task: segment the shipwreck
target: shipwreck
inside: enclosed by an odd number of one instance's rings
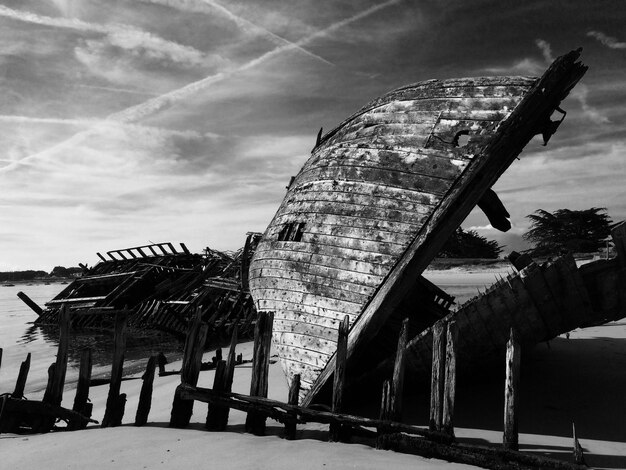
[[[450,312],[451,298],[421,275],[449,237],[477,204],[495,229],[510,229],[507,211],[491,188],[534,136],[541,134],[545,145],[566,116],[559,104],[587,71],[576,50],[556,59],[541,77],[495,77],[428,80],[399,88],[375,99],[323,136],[321,130],[310,158],[289,185],[283,201],[261,239],[251,261],[249,273],[250,291],[258,312],[274,312],[273,342],[288,380],[300,375],[300,402],[306,407],[328,387],[329,378],[334,372],[339,324],[349,317],[347,372],[353,379],[383,366],[392,358],[402,319],[410,317],[408,366],[429,372],[432,350],[432,326],[439,320],[457,319],[463,332],[461,348],[465,357],[478,357],[505,346],[510,328],[516,327],[524,343],[542,341],[580,326],[623,316],[624,304],[606,305],[606,291],[624,291],[624,277],[617,260],[579,272],[571,259],[560,259],[545,267],[516,260],[520,273],[493,286],[488,292],[454,312]]]

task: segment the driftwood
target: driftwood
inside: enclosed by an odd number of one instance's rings
[[[337,413],[341,412],[345,385],[346,371],[347,347],[349,328],[349,316],[346,315],[341,323],[339,327],[336,354],[334,379],[333,383],[332,406],[332,412]],[[329,434],[329,441],[340,441],[345,440],[342,432],[341,425],[335,424],[331,424]]]
[[[79,377],[73,407],[73,411],[74,411],[90,419],[92,413],[93,405],[88,402],[89,389],[91,384],[92,364],[92,353],[91,349],[87,348],[82,351],[80,364]],[[82,422],[78,421],[70,421],[69,426],[71,430],[80,429],[84,427]]]
[[[25,304],[39,316],[43,313],[43,309],[27,295],[23,292],[21,292],[21,291],[17,293],[17,297],[21,299]]]
[[[443,433],[430,431],[426,429],[406,424],[345,414],[340,414],[287,404],[282,402],[262,397],[249,396],[231,392],[229,393],[223,392],[219,393],[207,388],[193,387],[186,385],[179,386],[181,399],[215,403],[245,412],[254,411],[284,424],[293,420],[294,416],[298,423],[315,422],[325,424],[337,423],[342,425],[367,427],[383,429],[387,432],[404,432],[425,437],[438,442],[450,442],[451,438]]]
[[[451,462],[461,463],[496,470],[528,470],[532,469],[551,470],[587,470],[587,467],[545,457],[527,454],[508,449],[453,443],[444,444],[399,433],[385,435],[381,437],[387,449],[419,455],[428,458],[437,458]]]
[[[105,413],[102,423],[102,427],[115,426],[119,426],[122,420],[126,398],[126,394],[120,394],[121,381],[122,377],[123,369],[124,356],[126,344],[126,316],[121,314],[116,316],[114,339],[114,350],[111,374],[111,380],[106,405]]]
[[[36,432],[41,432],[42,421],[54,423],[58,420],[63,420],[69,422],[76,422],[85,427],[89,422],[94,423],[98,422],[81,414],[62,407],[41,401],[16,399],[4,394],[0,400],[0,432],[21,432],[25,431]],[[52,428],[42,430],[46,432]]]
[[[271,341],[273,322],[273,312],[259,312],[255,328],[254,351],[250,395],[256,397],[266,397],[268,390],[268,379]],[[258,435],[263,435],[265,431],[265,415],[252,408],[247,414],[245,426],[246,431]]]
[[[143,381],[136,413],[135,422],[135,426],[142,426],[146,424],[151,406],[152,398],[153,385],[155,373],[156,362],[157,356],[151,356],[147,364],[145,373],[142,377]]]
[[[520,366],[521,352],[517,337],[513,329],[511,329],[509,341],[507,345],[506,362],[505,395],[504,416],[504,430],[503,441],[504,447],[509,449],[518,450],[519,446],[518,429],[518,420],[517,413],[519,398]]]
[[[193,321],[190,326],[184,349],[183,358],[183,363],[181,371],[181,385],[176,390],[172,407],[170,421],[170,427],[176,427],[183,428],[188,425],[193,412],[193,402],[183,400],[180,396],[180,387],[186,384],[193,386],[197,384],[202,360],[202,356],[208,330],[208,325],[202,322],[202,309],[198,308]]]

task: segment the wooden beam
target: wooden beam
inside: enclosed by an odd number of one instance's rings
[[[273,312],[259,312],[255,329],[254,351],[250,395],[257,397],[267,397],[269,365],[273,318]],[[266,417],[264,414],[253,411],[247,414],[245,426],[246,431],[258,435],[264,435],[265,431]]]
[[[47,394],[44,393],[43,402],[51,404],[56,406],[60,406],[62,401],[67,365],[70,334],[70,313],[68,305],[63,305],[59,317],[59,342],[58,346],[54,372],[51,388]]]
[[[509,340],[507,344],[506,357],[505,399],[504,402],[504,427],[503,444],[506,449],[519,450],[518,423],[519,393],[520,373],[521,351],[519,343],[515,331],[511,328]]]
[[[117,426],[121,425],[124,412],[125,398],[125,394],[120,394],[120,390],[123,371],[123,366],[126,343],[126,333],[127,319],[126,315],[117,314],[115,320],[114,345],[111,373],[111,379],[106,404],[105,413],[102,422],[102,427]]]
[[[43,309],[27,295],[23,292],[21,291],[17,293],[17,297],[21,300],[39,316],[43,313]]]
[[[176,390],[172,407],[170,421],[170,427],[184,428],[188,425],[193,412],[193,401],[187,401],[182,399],[180,395],[180,389],[182,385],[187,385],[196,386],[201,368],[202,356],[208,330],[208,325],[202,322],[202,309],[198,306],[194,319],[191,323],[184,348],[183,361],[181,372],[181,384]]]
[[[16,399],[21,399],[24,395],[24,391],[30,367],[31,359],[31,353],[28,353],[26,359],[21,363],[19,371],[18,376],[14,390],[11,396]]]
[[[445,334],[445,322],[440,320],[434,324],[432,329],[433,333],[432,365],[431,382],[430,409],[429,429],[432,431],[441,431],[442,415],[443,406],[442,405],[444,386],[445,362],[445,352],[446,344],[444,340]]]
[[[288,404],[294,406],[298,406],[300,388],[301,374],[295,374],[290,385],[289,389],[288,400]],[[295,439],[296,434],[297,416],[293,412],[292,414],[293,419],[285,423],[285,437],[287,440],[291,440]]]
[[[333,386],[332,403],[332,412],[337,413],[341,412],[344,392],[346,373],[346,363],[347,347],[349,328],[349,316],[345,315],[343,321],[339,324],[336,354],[335,370]],[[329,432],[329,440],[337,442],[341,440],[342,431],[340,425],[331,425]]]
[[[402,421],[402,401],[404,389],[404,377],[406,358],[406,346],[408,341],[409,321],[407,317],[402,323],[397,346],[393,374],[391,389],[390,414],[390,419],[394,421]]]
[[[453,419],[455,404],[456,380],[456,363],[457,353],[458,329],[454,320],[447,323],[447,334],[445,374],[445,378],[443,400],[443,405],[442,426],[441,431],[451,436],[454,436]]]
[[[152,355],[149,359],[144,373],[142,377],[143,382],[140,393],[138,405],[135,418],[134,426],[142,426],[147,423],[149,412],[151,408],[153,387],[157,357],[158,356]]]
[[[92,350],[89,348],[84,348],[81,353],[81,357],[78,380],[75,397],[72,410],[83,416],[90,418],[92,413],[93,404],[88,401],[89,391],[91,382],[92,368]],[[82,429],[83,424],[86,425],[81,419],[76,421],[71,421],[68,426],[71,430]]]
[[[223,408],[220,404],[209,403],[205,426],[206,429],[213,431],[218,431],[221,423],[219,422],[220,412]],[[225,387],[226,371],[226,361],[219,359],[216,363],[216,365],[213,386],[213,390],[217,392],[223,392]]]

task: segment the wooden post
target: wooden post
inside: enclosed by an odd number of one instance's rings
[[[159,371],[159,376],[161,376],[165,374],[166,373],[165,368],[165,366],[168,362],[166,356],[162,353],[164,352],[159,352],[158,356],[157,354],[157,359]]]
[[[384,421],[389,421],[390,417],[391,397],[391,383],[389,380],[385,380],[382,388],[381,403],[379,415],[379,420]],[[377,428],[377,432],[376,447],[378,449],[387,450],[385,443],[384,435],[389,431],[385,429],[384,425],[382,425]]]
[[[406,345],[408,341],[408,334],[409,320],[407,317],[402,324],[399,336],[395,360],[391,390],[390,411],[390,419],[394,421],[401,421],[402,415],[402,398],[404,387],[405,355]]]
[[[515,450],[519,449],[517,411],[518,407],[519,397],[520,367],[520,348],[516,334],[512,328],[510,331],[510,337],[507,343],[506,362],[505,394],[504,415],[504,427],[503,444],[505,448]]]
[[[299,396],[301,381],[301,374],[295,374],[290,385],[288,399],[288,404],[291,405],[297,406],[299,401]],[[297,418],[295,414],[293,416],[293,420],[285,423],[285,438],[288,440],[294,440],[296,435],[296,422]]]
[[[3,352],[3,348],[0,347],[0,367],[1,369],[2,360]]]
[[[346,371],[347,348],[349,329],[349,316],[346,315],[339,326],[338,333],[337,347],[335,355],[335,368],[332,399],[332,413],[340,413],[342,409]],[[331,424],[329,428],[329,440],[336,442],[341,441],[342,433],[341,425],[337,424]]]
[[[201,321],[202,311],[199,306],[195,316],[190,326],[185,345],[183,357],[183,363],[181,371],[181,384],[196,386],[201,368],[202,356],[209,326]],[[172,407],[170,421],[170,427],[184,428],[189,424],[193,411],[193,400],[183,400],[180,396],[180,385],[176,390]]]
[[[447,338],[446,353],[445,376],[442,424],[441,431],[451,436],[454,436],[453,419],[455,403],[456,377],[456,347],[458,335],[458,331],[455,321],[450,321],[447,326]]]
[[[72,410],[90,419],[92,413],[93,405],[88,402],[89,391],[92,371],[92,350],[89,348],[84,348],[81,353],[81,357],[79,375],[73,407]],[[82,429],[87,426],[87,422],[79,421],[70,421],[68,426],[70,430]]]
[[[14,391],[12,395],[11,394],[12,398],[20,399],[23,398],[25,386],[30,367],[31,359],[31,353],[28,353],[26,359],[21,363]]]
[[[62,305],[59,317],[59,342],[53,377],[50,388],[44,395],[43,402],[57,406],[61,405],[63,394],[63,389],[65,380],[67,365],[69,342],[70,318],[70,312],[66,303]]]
[[[255,329],[254,352],[250,396],[267,397],[269,365],[271,342],[273,316],[273,312],[259,312]],[[246,431],[258,435],[264,435],[265,431],[266,417],[264,414],[252,411],[247,414],[245,426]]]
[[[220,414],[222,408],[221,405],[209,403],[206,421],[205,428],[212,431],[217,431],[219,426]],[[220,359],[216,364],[213,386],[213,390],[216,392],[223,392],[226,378],[226,361]]]
[[[102,427],[119,426],[121,423],[123,415],[123,407],[125,404],[125,396],[120,395],[120,391],[126,342],[126,321],[127,319],[125,314],[117,314],[115,320],[114,345],[114,350],[112,362],[111,377],[105,412],[101,425]]]
[[[583,449],[579,442],[577,438],[576,431],[574,422],[572,423],[573,433],[573,450],[574,460],[576,464],[582,465],[586,466],[587,465],[584,458],[584,454]]]
[[[227,357],[223,382],[223,391],[228,392],[232,392],[232,385],[234,377],[234,372],[236,361],[236,347],[238,339],[238,328],[236,324],[233,329],[229,351]],[[217,431],[222,431],[226,429],[228,421],[230,409],[226,406],[222,406],[217,409],[216,418],[213,428]]]
[[[39,316],[43,313],[43,309],[27,295],[23,292],[21,291],[17,293],[17,297],[21,299],[25,304]]]
[[[142,426],[146,424],[151,406],[153,386],[157,357],[153,355],[149,359],[146,368],[146,370],[142,377],[143,381],[138,404],[134,426]]]
[[[444,385],[445,359],[444,322],[439,321],[434,324],[432,331],[433,338],[432,359],[431,389],[430,406],[430,412],[429,429],[432,431],[440,431],[442,420],[442,404]]]

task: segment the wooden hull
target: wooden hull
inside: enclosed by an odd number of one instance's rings
[[[347,314],[351,326],[348,349],[349,359],[364,350],[420,282],[420,274],[475,205],[541,127],[587,68],[576,62],[577,52],[558,59],[542,78],[504,77],[432,80],[403,87],[371,102],[321,139],[303,168],[291,183],[286,196],[262,238],[250,265],[250,290],[258,311],[274,311],[275,319],[273,340],[288,379],[301,374],[301,397],[307,405],[320,390],[332,372],[339,323]]]

